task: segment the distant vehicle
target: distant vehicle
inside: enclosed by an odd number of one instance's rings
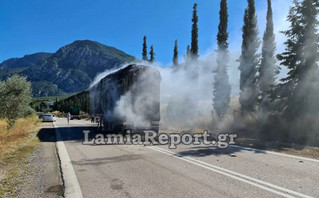
[[[71,120],[75,119],[79,119],[77,120],[81,119],[80,114],[80,108],[78,107],[72,107],[70,108]]]
[[[100,128],[105,131],[116,132],[120,132],[125,133],[128,129],[132,132],[137,132],[147,130],[159,131],[160,111],[160,88],[161,76],[159,71],[155,68],[134,64],[128,66],[108,75],[89,89],[90,99],[90,113],[96,117],[98,117]],[[125,98],[126,105],[130,107],[130,111],[127,111],[125,108],[120,110],[116,109],[121,99]],[[136,117],[141,118],[137,121]]]
[[[48,114],[43,114],[42,118],[43,122],[56,122],[56,118],[54,114],[52,114],[46,113]]]

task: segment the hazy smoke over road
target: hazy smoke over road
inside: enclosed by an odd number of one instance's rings
[[[161,128],[166,129],[170,128],[175,129],[187,128],[191,130],[195,128],[199,128],[209,130],[213,127],[215,128],[218,126],[212,126],[213,114],[213,76],[213,70],[216,66],[215,54],[211,54],[205,58],[196,62],[187,61],[173,67],[163,67],[145,62],[139,62],[135,64],[157,68],[162,78],[160,88],[160,101],[161,123]],[[111,119],[111,115],[115,114],[123,118],[128,121],[133,121],[135,125],[141,125],[145,123],[145,119],[142,115],[146,115],[145,111],[152,111],[149,107],[148,101],[153,101],[149,99],[154,96],[154,90],[142,91],[137,97],[133,105],[132,102],[132,94],[131,90],[122,96],[114,96],[113,99],[117,98],[116,106],[112,112],[105,109],[104,114],[106,119]],[[151,86],[142,82],[152,82],[153,75],[149,75],[146,71],[131,88],[132,90],[139,86],[139,90],[143,90],[147,89]],[[230,67],[230,74],[234,91],[232,95],[237,95],[238,91],[238,80],[239,76],[236,72],[235,56],[230,63],[233,67]],[[117,71],[127,65],[114,70],[108,70],[100,74],[96,77],[92,86],[106,76]],[[96,95],[92,89],[91,94],[95,98],[102,97]],[[194,78],[194,72],[198,73],[198,78]],[[104,89],[112,89],[109,87]]]
[[[241,114],[241,108],[239,104],[239,80],[240,71],[238,70],[239,62],[235,62],[240,58],[239,48],[237,51],[230,47],[229,52],[229,60],[227,72],[229,76],[229,82],[231,86],[231,99],[229,108],[222,120],[218,119],[213,110],[213,95],[214,71],[217,67],[216,60],[216,53],[212,51],[206,56],[202,56],[198,61],[194,62],[186,58],[181,64],[169,67],[164,67],[146,62],[138,62],[137,64],[153,67],[159,70],[162,78],[161,83],[160,96],[161,130],[174,129],[185,129],[189,131],[196,129],[217,131],[234,130],[241,129],[258,135],[260,128],[269,138],[277,137],[284,138],[287,133],[298,139],[306,129],[309,139],[318,140],[319,134],[318,106],[319,96],[319,88],[317,76],[317,71],[304,76],[307,76],[299,90],[294,97],[308,97],[307,106],[304,110],[303,117],[297,120],[293,123],[289,123],[289,120],[284,120],[282,116],[283,111],[277,109],[278,103],[270,101],[270,109],[264,109],[265,114],[261,116],[258,113],[258,106],[256,111],[243,118]],[[144,123],[145,117],[139,115],[151,110],[147,107],[147,98],[152,97],[153,94],[141,94],[134,104],[131,104],[132,92],[130,91],[119,97],[116,103],[116,107],[112,113],[114,113],[128,120],[132,120],[137,124]],[[282,36],[278,33],[276,25],[276,17],[274,21],[275,36],[268,40],[265,39],[264,50],[271,51],[271,55],[275,55],[274,38],[280,38],[277,49],[283,50],[282,43]],[[269,80],[268,76],[273,77],[274,72],[274,68],[269,69],[265,69],[263,75],[267,77],[265,81],[273,81],[273,79]],[[309,50],[304,53],[305,60],[313,58],[317,52]],[[119,69],[107,71],[99,75],[93,82],[96,83],[105,76]],[[307,42],[312,42],[319,39],[317,34],[308,36]],[[272,57],[268,57],[266,61],[267,65],[274,65],[276,59]],[[150,86],[143,83],[137,83],[133,87],[138,86],[142,90]],[[142,82],[147,78],[147,82],[152,81],[152,75],[144,75]],[[283,78],[285,74],[282,73],[276,76],[276,84],[280,83],[278,79]],[[274,16],[278,14],[277,6],[274,6]],[[256,52],[256,58],[261,52],[260,47]],[[260,73],[260,71],[256,71],[256,79]],[[259,67],[260,63],[255,66]],[[265,95],[262,97],[269,97]],[[297,114],[301,112],[294,112]]]
[[[162,79],[160,100],[161,106],[161,128],[164,129],[187,129],[192,130],[198,128],[208,130],[219,127],[225,123],[219,123],[219,126],[213,126],[213,120],[214,116],[213,109],[213,84],[214,80],[213,75],[213,71],[216,66],[215,54],[212,54],[195,62],[188,60],[181,64],[171,67],[162,67],[150,64],[146,62],[140,63],[154,67],[155,67],[160,71]],[[234,71],[237,66],[235,56],[230,63],[232,66],[229,73],[232,79],[233,92],[233,96],[238,93],[238,83],[235,83],[239,78],[238,74]],[[193,74],[198,73],[198,78]]]

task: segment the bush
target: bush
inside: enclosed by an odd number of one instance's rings
[[[26,77],[22,77],[17,75],[15,75],[9,78],[4,82],[0,82],[0,118],[7,119],[8,121],[9,127],[12,127],[15,121],[19,118],[33,113],[29,105],[31,101],[31,83],[26,80]]]

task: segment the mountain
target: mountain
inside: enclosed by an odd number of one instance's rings
[[[35,65],[21,70],[15,70],[6,68],[0,69],[0,78],[4,79],[7,75],[3,74],[4,72],[12,74],[19,74],[27,77],[27,78],[32,84],[33,96],[52,96],[81,91],[87,88],[93,80],[97,74],[109,69],[118,68],[121,64],[134,61],[136,58],[123,52],[113,47],[104,45],[95,41],[85,40],[79,40],[62,47],[56,52]]]
[[[24,57],[20,58],[11,58],[0,63],[0,68],[23,68],[33,66],[41,62],[52,55],[52,53],[39,52],[34,54],[26,55]]]

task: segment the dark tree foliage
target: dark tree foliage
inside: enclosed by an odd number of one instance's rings
[[[217,41],[218,45],[217,56],[217,67],[215,71],[214,80],[215,78],[214,85],[214,108],[216,112],[219,117],[223,117],[227,111],[229,105],[230,99],[231,87],[229,83],[229,77],[227,73],[228,53],[228,42],[227,44],[228,34],[227,30],[228,24],[228,15],[227,0],[221,0],[220,5],[220,10],[219,14],[220,22],[218,28]]]
[[[146,36],[143,37],[143,41],[142,56],[142,60],[147,61],[148,60],[147,53],[147,47]]]
[[[178,65],[178,44],[176,39],[175,41],[174,50],[173,61],[173,65]]]
[[[259,60],[257,52],[260,42],[258,37],[257,18],[255,11],[255,4],[254,0],[248,0],[248,6],[245,10],[244,19],[244,24],[242,28],[243,35],[242,36],[243,41],[242,42],[242,51],[240,59],[240,63],[239,67],[240,73],[240,96],[239,100],[241,107],[243,113],[254,112],[256,109],[257,100],[258,92],[256,83],[256,79],[257,67],[259,63]]]
[[[153,45],[151,45],[149,55],[150,53],[150,60],[148,60],[152,63],[155,62],[155,55]]]
[[[79,93],[57,102],[57,110],[61,111],[62,112],[69,112],[71,107],[79,107],[81,112],[82,111],[88,113],[90,112],[90,105],[89,92],[90,91],[86,90]]]
[[[318,51],[319,41],[319,35],[317,30],[318,22],[317,15],[318,17],[318,10],[319,4],[317,0],[306,0],[299,2],[295,0],[292,8],[291,6],[287,19],[291,24],[289,29],[282,32],[287,36],[287,41],[285,42],[286,50],[277,56],[281,65],[285,66],[289,69],[288,76],[280,80],[282,83],[277,86],[274,92],[274,98],[280,99],[281,108],[284,112],[284,116],[288,119],[291,120],[303,118],[307,115],[314,115],[318,116],[319,110],[318,105],[319,97],[318,88],[319,84],[318,73],[318,66],[317,62],[319,59]]]
[[[259,72],[258,83],[260,94],[259,92],[260,106],[260,110],[262,113],[266,113],[269,108],[270,102],[270,100],[269,95],[272,88],[275,84],[275,77],[279,72],[279,68],[275,65],[276,61],[275,56],[274,56],[276,48],[274,31],[273,24],[273,22],[271,0],[267,0],[268,6],[267,12],[267,16],[266,21],[267,19],[266,28],[263,37],[262,55],[261,64],[259,68]]]
[[[192,59],[197,60],[199,56],[198,53],[198,24],[197,7],[197,3],[195,3],[193,7],[192,27],[191,36],[191,48],[190,50]]]
[[[219,18],[220,20],[218,28],[217,40],[218,48],[222,50],[227,50],[228,46],[228,42],[227,41],[229,36],[227,31],[228,23],[228,11],[227,0],[221,0],[220,3],[220,7]]]

